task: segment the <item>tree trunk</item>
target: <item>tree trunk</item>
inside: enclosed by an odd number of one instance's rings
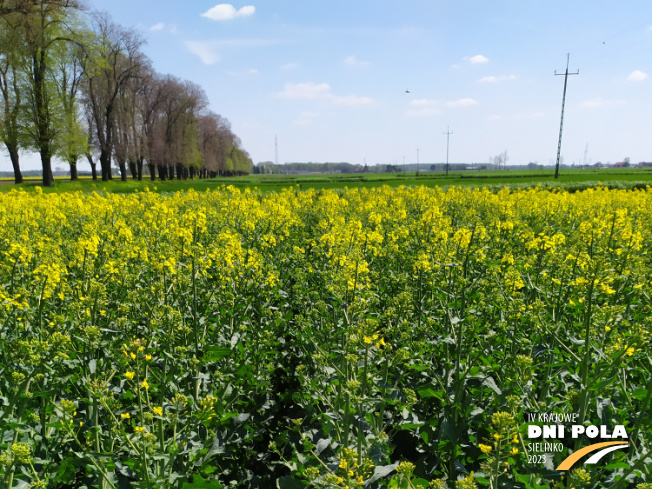
[[[50,123],[50,114],[48,108],[46,90],[46,51],[42,49],[32,53],[32,65],[33,71],[31,76],[31,80],[34,94],[35,116],[34,124],[36,131],[36,141],[42,164],[43,178],[43,186],[49,187],[53,186],[53,178],[51,164],[52,150],[51,146]]]
[[[51,157],[48,151],[41,152],[41,157],[43,172],[43,186],[48,187],[53,187],[53,177],[51,165]]]
[[[102,177],[102,181],[108,181],[112,179],[111,170],[111,153],[103,149],[100,155],[100,161]]]
[[[15,182],[17,184],[23,183],[23,178],[19,163],[19,156],[18,147],[12,148],[7,145],[7,148],[9,152],[10,157],[14,172]]]
[[[177,176],[177,180],[181,180],[183,177],[184,169],[182,165],[183,164],[178,163],[176,168]]]
[[[195,174],[195,168],[193,167],[192,166],[189,170],[189,174],[191,179],[194,180]]]
[[[159,179],[162,181],[164,181],[166,180],[166,176],[167,166],[165,165],[159,165],[158,168],[159,175]]]
[[[156,166],[150,162],[148,162],[148,165],[150,176],[151,181],[155,181],[156,179]]]
[[[138,180],[138,176],[137,163],[132,160],[130,160],[128,166],[129,166],[129,170],[132,176],[133,181],[134,180]]]
[[[170,180],[174,180],[175,176],[175,167],[173,164],[169,164],[171,165],[168,165],[168,172],[169,178]]]
[[[143,171],[143,158],[141,157],[139,157],[137,161],[137,177],[136,177],[138,181],[142,181]]]
[[[78,179],[77,164],[76,162],[72,163],[73,162],[69,163],[70,167],[70,180],[73,181],[77,181]]]
[[[92,176],[92,180],[95,181],[97,180],[97,174],[96,163],[94,162],[90,153],[86,153],[86,156],[89,163],[91,167]]]
[[[121,177],[121,181],[127,181],[128,177],[127,173],[126,162],[124,161],[119,161],[119,168]]]

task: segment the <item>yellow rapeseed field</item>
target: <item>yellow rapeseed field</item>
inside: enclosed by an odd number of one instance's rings
[[[652,190],[620,191],[597,188],[575,193],[536,189],[493,192],[486,189],[391,188],[267,193],[226,187],[205,193],[49,194],[14,191],[0,195],[0,487],[197,487],[335,487],[544,488],[579,487],[648,488],[652,482],[650,447],[652,428],[651,300]],[[629,448],[611,453],[598,464],[554,471],[567,454],[600,439],[561,439],[553,450],[537,450],[528,438],[528,412],[576,414],[578,425],[625,425]]]

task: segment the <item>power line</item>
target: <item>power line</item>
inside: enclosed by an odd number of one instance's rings
[[[556,162],[555,173],[554,179],[558,179],[560,160],[560,155],[562,138],[563,124],[565,102],[567,87],[567,81],[569,75],[579,75],[579,70],[574,73],[569,73],[568,69],[569,63],[569,54],[567,54],[567,66],[564,74],[564,86],[562,102],[561,115],[560,128],[558,146]],[[555,70],[555,75],[562,75],[561,73],[557,74]]]

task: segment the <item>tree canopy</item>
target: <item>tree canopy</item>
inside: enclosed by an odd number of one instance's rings
[[[192,82],[156,72],[151,62],[141,50],[146,40],[137,32],[114,23],[107,14],[88,12],[80,0],[0,0],[0,141],[5,145],[13,165],[16,184],[22,181],[19,158],[19,150],[38,152],[41,158],[44,185],[52,185],[52,157],[58,157],[69,165],[72,180],[77,178],[77,162],[84,155],[91,165],[94,177],[98,161],[102,180],[111,180],[113,168],[117,168],[123,181],[130,177],[142,180],[144,167],[148,170],[151,179],[202,177],[251,173],[253,167],[251,159],[226,119],[210,110],[208,99],[202,87]]]

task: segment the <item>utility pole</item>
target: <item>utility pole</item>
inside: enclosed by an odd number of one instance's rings
[[[579,70],[574,73],[569,73],[568,69],[569,63],[569,54],[567,54],[567,66],[564,74],[564,86],[562,102],[561,115],[560,129],[559,136],[558,148],[556,161],[555,174],[554,178],[558,179],[560,160],[560,155],[562,138],[563,124],[564,113],[565,101],[567,86],[568,75],[579,75]],[[558,73],[557,74],[555,70],[555,75],[562,75],[562,73]]]
[[[588,158],[587,160],[588,150],[588,142],[587,142],[584,153],[583,161],[582,166],[586,166],[587,164]]]
[[[449,139],[451,134],[453,134],[454,133],[450,132],[448,125],[447,128],[447,132],[443,134],[447,135],[447,148],[446,167],[446,175],[448,178],[449,166]]]

